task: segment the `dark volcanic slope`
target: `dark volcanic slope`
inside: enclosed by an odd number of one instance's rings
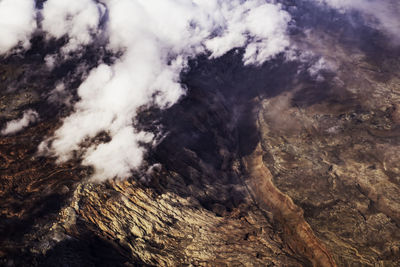
[[[55,159],[39,157],[34,153],[40,142],[60,125],[60,117],[71,111],[66,106],[58,107],[45,102],[48,92],[62,75],[69,76],[72,98],[79,81],[73,59],[51,72],[43,69],[43,50],[52,48],[36,45],[25,56],[25,60],[15,56],[0,61],[0,124],[19,117],[26,108],[39,110],[41,120],[19,134],[0,137],[0,265],[13,266],[259,266],[400,266],[400,95],[400,50],[388,45],[383,36],[368,28],[352,28],[348,25],[338,23],[328,28],[322,23],[304,39],[303,33],[292,33],[298,44],[335,62],[337,67],[335,73],[323,73],[325,80],[317,82],[307,73],[305,63],[289,62],[279,57],[260,67],[242,67],[240,54],[233,52],[217,60],[199,58],[193,61],[189,72],[182,75],[182,80],[188,89],[187,95],[180,103],[165,111],[151,109],[142,111],[137,123],[143,129],[154,130],[161,126],[169,133],[158,146],[150,151],[146,159],[149,164],[159,164],[151,174],[136,174],[129,180],[92,183],[86,179],[92,170],[80,167],[78,159],[61,165],[55,164]],[[298,23],[306,25],[315,22],[304,16]]]

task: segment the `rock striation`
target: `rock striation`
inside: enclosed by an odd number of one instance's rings
[[[2,59],[0,66],[0,86],[4,89],[20,83],[19,89],[0,91],[0,123],[17,118],[26,107],[39,110],[42,119],[22,132],[0,138],[0,265],[9,266],[400,266],[400,52],[380,43],[359,49],[350,49],[348,42],[316,32],[314,37],[326,41],[329,45],[300,43],[337,62],[336,73],[325,73],[325,80],[317,81],[304,72],[298,74],[299,63],[287,61],[281,56],[258,68],[242,67],[240,55],[233,52],[217,60],[199,58],[192,62],[189,71],[183,75],[182,81],[188,88],[187,96],[178,104],[165,111],[144,108],[136,123],[145,130],[153,131],[161,125],[169,132],[159,145],[148,153],[147,164],[156,166],[151,173],[136,172],[129,180],[98,183],[88,180],[92,170],[81,166],[78,157],[65,164],[56,164],[56,159],[37,155],[36,149],[45,136],[51,135],[60,124],[60,118],[71,110],[66,107],[54,107],[42,99],[47,87],[54,85],[55,76],[69,69],[57,69],[55,74],[41,69],[34,54],[29,62],[21,63],[18,58]],[[18,80],[24,71],[28,78]]]

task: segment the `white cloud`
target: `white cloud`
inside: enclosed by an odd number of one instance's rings
[[[36,19],[35,4],[34,0],[0,0],[0,55],[9,52],[13,48],[20,44],[25,49],[30,46],[29,40],[31,35],[36,28]]]
[[[92,178],[99,180],[116,177],[123,178],[129,177],[132,170],[138,168],[142,163],[145,151],[144,148],[139,145],[139,142],[151,142],[153,138],[153,134],[142,132],[136,133],[133,130],[128,124],[125,128],[120,128],[114,133],[111,142],[100,144],[97,147],[93,146],[85,153],[84,157],[83,164],[96,167],[96,171]]]
[[[311,65],[307,70],[311,77],[315,79],[316,81],[321,82],[325,80],[325,79],[322,74],[321,76],[321,71],[325,71],[334,72],[337,70],[337,66],[332,62],[326,60],[325,58],[321,57]]]
[[[49,0],[57,4],[52,7],[54,16],[51,24],[56,24],[53,29],[51,25],[44,27],[56,37],[68,34],[70,40],[76,38],[80,44],[89,44],[92,32],[101,32],[108,37],[108,49],[112,51],[123,51],[123,55],[111,66],[102,64],[91,71],[78,90],[80,101],[74,106],[74,113],[64,119],[63,125],[56,132],[54,136],[41,145],[40,150],[57,156],[60,162],[71,158],[76,150],[83,154],[83,164],[93,166],[95,170],[94,178],[99,180],[117,177],[124,178],[141,165],[145,152],[139,143],[153,143],[154,134],[136,131],[132,125],[139,107],[154,104],[162,108],[167,108],[176,103],[185,92],[180,83],[180,74],[187,66],[188,59],[193,58],[202,53],[210,52],[212,57],[218,57],[237,47],[244,47],[245,51],[243,60],[245,64],[261,64],[277,54],[283,52],[289,44],[289,39],[286,33],[287,24],[291,17],[277,5],[261,0],[236,1],[220,0],[102,0],[107,10],[107,21],[105,29],[95,29],[102,14],[94,11],[99,5],[89,0],[84,1],[87,9],[94,9],[81,19],[83,12],[80,4],[77,12],[66,12],[71,1]],[[111,138],[111,142],[92,145],[84,149],[81,145],[82,141],[93,138],[101,132],[106,132]],[[43,8],[49,9],[50,3]],[[72,46],[71,50],[80,48]]]
[[[54,55],[46,55],[44,59],[45,63],[45,64],[49,70],[53,70],[56,65],[56,56]]]
[[[22,118],[20,119],[9,121],[1,132],[2,135],[7,135],[16,133],[22,130],[34,122],[39,118],[39,116],[37,112],[30,109],[24,112]]]
[[[225,25],[226,29],[220,36],[210,39],[205,42],[207,48],[213,52],[212,56],[217,57],[221,56],[230,50],[234,47],[242,47],[246,46],[244,57],[244,64],[261,64],[273,56],[280,52],[289,45],[289,40],[286,31],[287,25],[291,19],[289,14],[281,9],[280,6],[269,3],[262,3],[259,1],[249,1],[242,4],[236,1],[236,6],[234,5],[228,8],[222,10],[223,17],[226,18]],[[252,37],[250,42],[248,36]]]
[[[63,53],[67,55],[68,53],[78,49],[84,45],[88,45],[92,40],[92,36],[98,33],[98,26],[103,15],[104,15],[105,9],[103,5],[92,0],[71,0],[67,1],[63,0],[47,0],[43,6],[42,14],[43,18],[42,23],[42,29],[48,33],[51,37],[60,38],[66,35],[69,37],[68,43],[63,47]]]
[[[47,97],[48,102],[60,105],[60,104],[68,106],[71,106],[72,96],[69,91],[66,90],[65,85],[64,83],[58,83],[55,88],[51,91],[50,92]]]
[[[35,0],[0,0],[0,54],[6,53],[18,45],[28,49],[30,36],[36,28],[36,13],[40,12],[42,30],[50,37],[56,38],[67,37],[67,42],[58,54],[47,55],[44,60],[51,71],[60,59],[81,54],[83,47],[100,41],[109,51],[123,55],[111,65],[103,63],[90,71],[78,89],[79,100],[74,106],[73,113],[63,120],[63,124],[53,136],[41,144],[39,151],[57,156],[59,161],[69,160],[77,150],[83,157],[83,163],[95,167],[94,178],[99,180],[116,177],[124,178],[141,165],[146,151],[140,144],[155,142],[153,134],[138,131],[132,126],[140,106],[156,105],[161,108],[167,108],[176,103],[186,93],[180,82],[180,75],[187,67],[188,60],[202,54],[208,53],[211,58],[217,58],[236,48],[243,48],[243,64],[259,65],[280,53],[286,52],[291,42],[286,30],[292,17],[274,0],[59,0],[46,0],[41,11],[35,10]],[[382,30],[400,40],[399,4],[397,0],[311,0],[325,4],[342,11],[357,10],[363,13],[370,25]],[[71,96],[60,83],[47,97],[50,102],[70,105]],[[20,120],[9,122],[2,133],[7,134],[24,127],[37,118],[37,113],[29,112]],[[319,80],[320,71],[333,68],[328,61],[321,59],[308,69],[310,75]],[[92,139],[102,132],[108,133],[112,141],[82,147],[82,141]],[[296,58],[288,53],[286,58]]]

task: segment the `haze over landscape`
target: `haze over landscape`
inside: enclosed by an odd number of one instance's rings
[[[400,55],[400,3],[395,0],[304,0],[69,0],[0,0],[0,201],[2,209],[0,224],[0,265],[9,266],[373,266],[398,266],[400,262]]]

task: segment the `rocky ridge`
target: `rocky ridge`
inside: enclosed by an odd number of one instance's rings
[[[92,170],[80,166],[78,158],[62,165],[56,164],[54,159],[37,156],[36,149],[45,136],[51,135],[60,123],[59,117],[68,112],[68,108],[57,109],[56,116],[46,115],[56,110],[38,97],[47,94],[38,81],[44,80],[49,87],[54,75],[38,68],[40,75],[30,74],[21,82],[25,85],[16,90],[3,91],[0,100],[0,123],[17,118],[24,108],[38,108],[42,119],[21,133],[0,138],[0,200],[1,206],[0,237],[0,261],[5,266],[275,266],[398,266],[400,262],[399,146],[400,142],[400,69],[399,52],[378,44],[372,51],[381,51],[380,55],[363,50],[350,49],[344,43],[314,34],[329,43],[330,49],[312,48],[326,57],[336,61],[338,68],[335,73],[325,73],[325,81],[317,81],[304,73],[298,74],[299,64],[278,58],[259,68],[242,68],[240,56],[232,53],[218,60],[197,59],[182,79],[189,89],[187,96],[177,105],[166,111],[144,110],[138,123],[147,131],[155,128],[154,117],[170,132],[156,149],[150,151],[147,162],[158,166],[151,174],[136,173],[127,181],[110,181],[100,184],[87,180]],[[18,63],[18,59],[11,59],[1,65],[4,88],[10,88],[24,71],[28,73],[29,65]]]

